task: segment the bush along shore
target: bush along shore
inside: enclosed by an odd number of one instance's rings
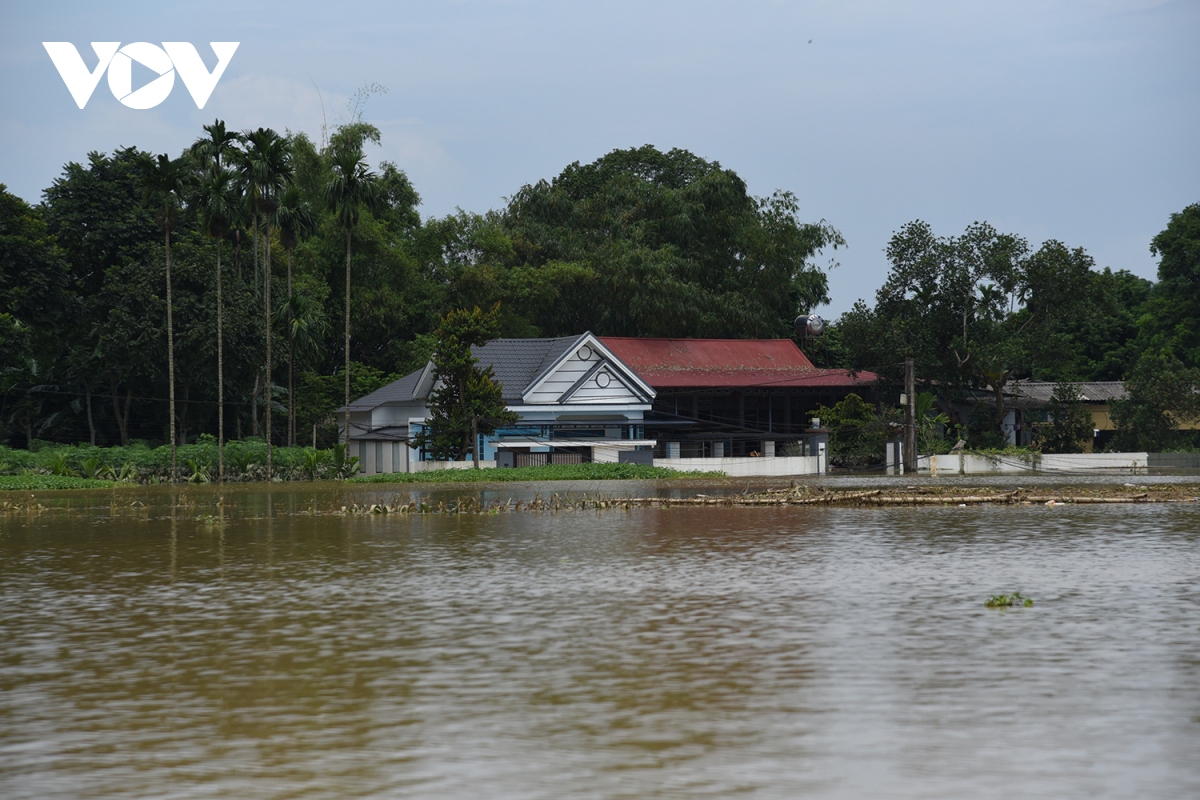
[[[346,480],[350,483],[375,484],[448,483],[479,483],[525,481],[570,481],[725,477],[721,472],[687,473],[661,467],[614,463],[596,463],[501,469],[446,469],[421,472],[359,475],[360,459],[347,455],[342,444],[326,449],[274,447],[272,480]],[[43,490],[108,488],[123,485],[153,485],[171,482],[169,446],[150,447],[143,444],[108,448],[46,444],[29,451],[0,447],[0,490]],[[247,439],[225,443],[225,481],[230,482],[266,481],[266,444],[260,439]],[[177,447],[178,482],[203,485],[218,480],[216,442],[205,436],[198,443]]]
[[[30,489],[102,488],[122,484],[150,484],[169,483],[171,479],[171,455],[169,446],[151,447],[140,442],[123,447],[101,447],[46,444],[27,451],[0,447],[0,489]],[[273,480],[319,480],[342,479],[359,472],[359,459],[346,456],[345,446],[339,444],[325,450],[295,447],[273,447]],[[230,483],[267,480],[267,446],[262,439],[250,438],[226,442],[224,479]],[[218,480],[218,449],[214,436],[201,436],[198,442],[177,447],[178,482],[207,483]]]

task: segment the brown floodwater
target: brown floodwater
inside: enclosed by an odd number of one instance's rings
[[[444,515],[343,515],[340,506],[423,492],[312,485],[71,493],[5,494],[23,509],[0,514],[0,798],[270,798],[1025,797],[1200,797],[1200,508],[1196,504],[1062,507],[805,508],[690,508]],[[560,486],[523,486],[478,489],[488,502],[562,492]],[[1035,600],[1034,608],[987,610],[987,596],[1015,590]]]

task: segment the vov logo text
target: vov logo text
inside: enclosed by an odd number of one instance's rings
[[[199,109],[203,109],[240,42],[211,42],[210,46],[217,58],[217,64],[210,73],[195,47],[188,42],[162,42],[161,47],[147,42],[133,42],[122,47],[120,42],[92,42],[91,46],[98,60],[96,67],[90,71],[75,46],[68,42],[42,42],[79,109],[84,109],[106,70],[110,91],[123,105],[135,109],[150,109],[164,101],[172,91],[177,72]],[[132,87],[132,69],[134,61],[159,75],[135,91]]]

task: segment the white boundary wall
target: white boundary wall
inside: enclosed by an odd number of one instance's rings
[[[460,461],[419,461],[415,460],[410,463],[410,472],[419,472],[435,470],[452,469],[471,469],[475,466],[472,460]],[[490,468],[496,468],[496,460],[482,460],[478,463],[481,469]]]
[[[918,473],[928,473],[934,476],[1025,473],[1030,472],[1092,472],[1141,473],[1147,470],[1148,453],[1128,453],[1045,454],[1036,459],[1030,455],[1001,455],[947,454],[931,456],[919,456],[918,461]]]
[[[663,467],[685,472],[720,471],[731,477],[780,476],[821,474],[819,456],[790,456],[788,457],[753,457],[653,459],[654,466]]]

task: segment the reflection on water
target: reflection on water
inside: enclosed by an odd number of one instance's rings
[[[312,514],[369,497],[362,489],[229,491],[222,507],[213,491],[138,493],[138,505],[105,492],[49,501],[51,513],[0,516],[0,789],[2,797],[727,797],[740,792],[765,797],[1199,796],[1200,784],[1200,508],[1171,506],[874,509],[730,508],[411,517]],[[986,610],[987,595],[1016,590],[1036,599],[1033,609]]]

